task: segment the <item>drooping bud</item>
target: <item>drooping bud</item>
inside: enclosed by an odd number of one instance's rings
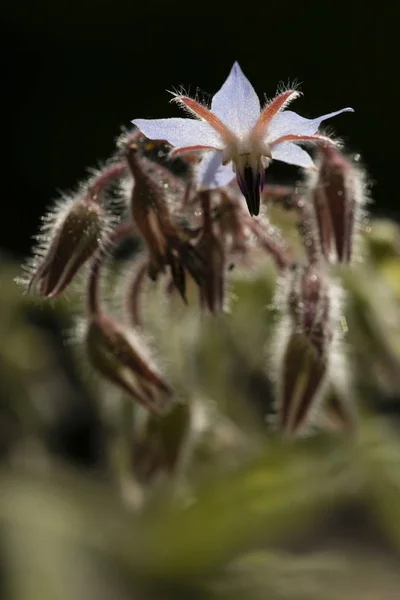
[[[33,259],[29,261],[26,267],[29,273],[28,281],[20,280],[28,285],[28,290],[37,289],[41,297],[52,298],[57,296],[64,291],[81,268],[101,245],[116,220],[104,202],[109,199],[106,193],[110,185],[124,177],[127,171],[127,166],[125,162],[112,162],[103,169],[94,171],[89,180],[81,184],[77,192],[70,198],[62,198],[43,220],[41,232],[37,237],[38,242]]]
[[[187,452],[187,445],[191,422],[192,406],[182,403],[176,403],[167,414],[162,416],[149,414],[146,421],[137,433],[133,443],[132,454],[135,476],[142,482],[149,483],[170,475],[178,468],[182,458]]]
[[[137,143],[130,143],[127,148],[127,159],[135,181],[132,194],[131,205],[132,218],[139,231],[145,240],[150,256],[150,273],[155,279],[159,271],[163,272],[167,261],[168,237],[174,235],[174,229],[172,224],[164,191],[160,184],[146,169],[146,159],[140,158]]]
[[[296,433],[303,429],[309,422],[313,412],[317,407],[323,391],[328,369],[333,332],[331,312],[331,300],[328,285],[317,265],[309,265],[294,273],[287,301],[289,316],[289,325],[284,325],[288,330],[286,342],[280,361],[279,372],[278,406],[279,410],[279,426],[288,433]]]
[[[363,187],[362,174],[359,169],[354,166],[352,160],[343,155],[334,145],[320,146],[320,153],[321,159],[318,176],[312,186],[312,198],[315,210],[322,253],[329,262],[349,263],[352,256],[355,226],[359,210],[364,202],[363,197]]]
[[[194,249],[185,232],[179,228],[172,219],[164,186],[174,187],[174,195],[181,193],[183,198],[185,193],[184,185],[177,191],[178,184],[175,178],[159,165],[152,164],[139,155],[139,149],[136,143],[129,143],[126,150],[128,162],[135,180],[132,194],[131,205],[132,217],[147,246],[150,257],[148,271],[150,277],[154,280],[169,267],[172,282],[186,303],[186,279],[185,268],[194,261]],[[168,183],[161,184],[160,177],[165,178]]]
[[[137,341],[126,335],[118,325],[111,318],[101,315],[91,315],[86,334],[86,346],[88,357],[94,368],[108,380],[130,395],[151,411],[158,412],[165,410],[166,399],[172,394],[170,389],[156,369],[144,355]]]
[[[216,235],[214,230],[211,213],[211,201],[210,192],[204,191],[199,193],[199,197],[201,202],[203,215],[203,224],[202,233],[196,246],[196,252],[201,258],[202,270],[202,277],[199,281],[200,295],[201,303],[212,313],[218,312],[223,309],[225,286],[225,252],[222,244]]]
[[[91,201],[79,200],[72,203],[68,208],[54,234],[43,260],[34,273],[29,283],[28,290],[37,288],[41,296],[45,298],[54,298],[64,291],[80,269],[94,253],[98,247],[104,232],[107,228],[107,219],[103,209],[97,202]]]
[[[330,430],[341,432],[354,433],[356,422],[354,406],[338,390],[332,387],[328,390],[326,399],[324,403],[323,422]]]

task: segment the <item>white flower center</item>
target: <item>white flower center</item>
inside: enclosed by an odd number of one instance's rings
[[[265,168],[269,165],[271,158],[271,149],[268,143],[257,139],[253,139],[251,134],[244,139],[237,138],[227,143],[222,152],[222,163],[225,165],[232,161],[232,165],[234,172],[243,172],[246,167],[250,167],[254,171],[258,171]]]

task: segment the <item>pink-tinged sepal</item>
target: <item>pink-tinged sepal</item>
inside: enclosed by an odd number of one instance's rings
[[[263,109],[253,130],[256,135],[264,136],[266,132],[267,128],[273,117],[283,111],[286,106],[301,95],[301,93],[295,90],[287,90],[279,94]]]

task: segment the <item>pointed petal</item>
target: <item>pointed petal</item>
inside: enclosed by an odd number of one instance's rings
[[[201,189],[214,189],[228,184],[234,179],[235,175],[230,162],[227,166],[222,164],[222,152],[209,152],[203,159],[199,166],[198,177],[198,187]]]
[[[314,119],[307,119],[292,111],[287,110],[274,116],[270,122],[267,132],[267,141],[270,142],[278,138],[289,134],[300,135],[311,135],[315,134],[323,121],[345,112],[354,112],[352,108],[344,108],[344,109],[323,115]]]
[[[158,140],[165,140],[173,146],[181,147],[202,145],[217,148],[222,148],[224,144],[221,138],[215,130],[207,123],[193,119],[179,118],[169,118],[165,119],[136,119],[131,122],[138,127],[149,139]]]
[[[253,87],[242,71],[238,63],[235,62],[228,77],[218,92],[214,95],[211,105],[211,110],[237,135],[249,132],[259,118],[261,109],[258,97]]]
[[[308,153],[294,143],[290,142],[283,142],[276,145],[272,150],[272,156],[273,160],[278,160],[290,164],[305,168],[315,168],[315,165],[312,159]]]

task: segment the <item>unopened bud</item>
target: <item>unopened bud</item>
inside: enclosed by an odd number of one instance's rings
[[[138,145],[133,143],[127,146],[127,159],[135,182],[132,193],[131,206],[132,218],[147,246],[150,254],[150,271],[155,279],[158,272],[164,270],[168,248],[168,236],[173,235],[174,231],[171,221],[164,190],[151,172],[146,168],[148,160],[140,157]]]
[[[165,398],[171,395],[171,391],[155,368],[143,354],[137,343],[127,337],[120,327],[110,318],[102,316],[91,316],[86,335],[86,347],[89,359],[95,369],[111,382],[130,395],[147,408],[155,412],[161,412],[165,407]]]
[[[78,200],[71,204],[55,231],[47,251],[41,263],[36,269],[29,283],[29,290],[37,287],[40,295],[46,298],[52,298],[58,296],[69,284],[80,269],[94,253],[97,249],[103,234],[107,227],[106,217],[102,207],[95,201]]]
[[[290,336],[283,356],[280,377],[280,384],[278,404],[279,408],[279,426],[288,433],[297,433],[308,423],[312,410],[316,405],[326,372],[327,368],[325,357],[319,357],[314,347],[305,335],[293,332]]]
[[[156,280],[159,274],[165,272],[165,267],[169,267],[173,284],[186,303],[186,284],[185,263],[190,260],[194,248],[183,232],[173,223],[168,205],[168,199],[166,195],[166,189],[174,192],[175,196],[179,192],[184,193],[184,188],[178,184],[176,179],[159,165],[152,164],[140,156],[138,144],[132,143],[126,146],[127,159],[135,181],[132,194],[131,205],[132,218],[147,246],[150,257],[148,272],[151,279]]]
[[[344,397],[338,390],[331,386],[328,391],[326,399],[324,403],[323,423],[331,430],[341,432],[353,433],[355,429],[356,423],[355,412],[354,407],[348,398]]]
[[[353,165],[351,160],[338,151],[334,146],[328,145],[320,147],[321,159],[318,177],[313,187],[312,195],[316,216],[322,253],[329,262],[349,263],[352,257],[354,233],[358,210],[362,204],[363,184],[361,180],[361,172]]]
[[[290,320],[289,333],[279,367],[279,388],[278,392],[279,422],[282,429],[289,433],[295,433],[302,429],[308,423],[321,395],[328,370],[330,351],[333,334],[329,289],[324,278],[316,265],[310,265],[295,272],[288,298],[288,304]]]
[[[157,415],[149,414],[143,429],[139,430],[133,444],[133,459],[135,475],[141,481],[148,483],[169,475],[177,469],[184,454],[187,453],[187,445],[191,422],[191,406],[184,403],[176,403],[168,413],[161,418]]]
[[[318,354],[324,354],[326,346],[330,341],[332,334],[330,322],[330,300],[326,281],[317,265],[311,264],[306,267],[298,270],[294,274],[291,290],[289,296],[289,306],[293,319],[293,323],[296,329],[308,337],[310,341],[315,347]]]

